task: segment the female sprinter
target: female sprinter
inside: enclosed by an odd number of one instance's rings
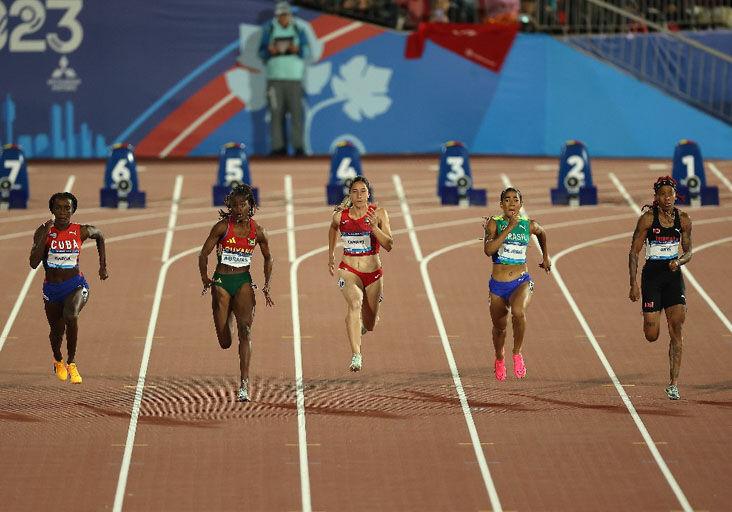
[[[686,314],[685,287],[680,267],[692,259],[692,243],[691,239],[692,223],[689,215],[674,207],[676,196],[676,182],[670,175],[658,178],[653,187],[655,196],[652,205],[645,205],[643,209],[647,209],[639,218],[632,240],[629,255],[630,289],[629,297],[632,302],[636,302],[642,296],[643,326],[646,339],[651,343],[659,338],[661,309],[665,311],[670,337],[669,355],[670,369],[670,381],[665,390],[669,399],[676,400],[681,398],[677,386],[682,354],[682,329]],[[645,244],[646,261],[642,270],[640,291],[636,280],[639,254]],[[679,254],[679,244],[683,250],[683,254]]]
[[[45,280],[43,286],[43,294],[45,311],[50,328],[49,338],[54,359],[53,369],[58,379],[76,384],[83,382],[75,361],[78,333],[78,318],[89,297],[89,286],[79,267],[79,256],[84,241],[89,238],[96,240],[97,249],[99,257],[99,276],[101,280],[107,280],[105,241],[102,232],[93,226],[76,224],[71,223],[71,218],[77,208],[78,202],[76,197],[68,192],[54,193],[49,200],[49,208],[54,217],[36,229],[29,259],[30,266],[35,269],[42,261],[45,272]],[[67,362],[63,360],[61,348],[64,332],[67,340]]]
[[[518,189],[510,187],[501,192],[500,201],[503,215],[486,218],[484,225],[484,253],[493,259],[492,277],[489,282],[490,298],[490,312],[493,325],[492,334],[496,360],[494,364],[496,380],[505,381],[507,373],[504,358],[504,349],[508,314],[511,310],[514,340],[513,349],[513,371],[516,378],[525,378],[526,368],[521,352],[526,326],[526,310],[531,299],[534,287],[526,263],[526,254],[531,235],[536,235],[544,260],[538,265],[548,273],[551,269],[551,263],[546,243],[546,234],[543,228],[535,221],[521,215],[522,197]]]
[[[343,257],[338,269],[338,285],[348,305],[346,317],[346,329],[352,352],[350,370],[356,372],[362,369],[361,340],[362,335],[374,329],[377,320],[383,288],[383,274],[379,251],[381,245],[389,252],[392,248],[393,242],[388,215],[384,209],[369,203],[369,182],[364,176],[357,176],[350,185],[349,194],[339,208],[334,212],[329,230],[329,270],[332,277],[336,274],[335,257],[336,238],[339,230],[343,247]]]
[[[253,220],[256,207],[251,188],[245,184],[234,187],[223,202],[229,211],[219,210],[220,219],[213,227],[199,254],[199,270],[205,291],[212,286],[212,311],[218,341],[222,349],[229,349],[232,343],[232,332],[237,329],[239,344],[239,354],[241,379],[236,401],[245,402],[250,401],[248,384],[251,355],[251,331],[256,303],[253,284],[249,270],[255,247],[258,243],[264,259],[264,270],[265,282],[262,290],[267,306],[275,305],[270,295],[270,282],[273,266],[273,259],[270,253],[267,234],[263,227]],[[208,277],[208,255],[217,247],[217,266],[212,278]]]

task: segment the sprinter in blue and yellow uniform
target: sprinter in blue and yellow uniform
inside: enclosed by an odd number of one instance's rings
[[[249,270],[255,248],[258,244],[264,259],[264,285],[262,289],[267,306],[275,305],[270,295],[270,283],[273,266],[273,259],[270,253],[266,231],[252,218],[256,210],[255,202],[251,188],[245,183],[232,189],[224,201],[228,211],[219,210],[220,219],[213,227],[199,254],[199,268],[204,290],[212,287],[212,305],[213,317],[219,344],[224,350],[231,347],[235,318],[239,344],[239,352],[241,380],[236,399],[242,402],[249,402],[249,369],[251,357],[251,331],[256,303],[252,278]],[[208,277],[208,255],[217,247],[217,266],[212,278]]]
[[[691,238],[692,222],[687,213],[681,211],[674,206],[676,198],[676,181],[670,176],[658,177],[654,185],[654,200],[652,204],[643,206],[644,211],[638,221],[632,240],[629,256],[630,288],[629,299],[635,303],[641,296],[644,321],[644,333],[647,340],[651,342],[658,340],[660,329],[660,310],[665,310],[670,337],[669,357],[670,367],[670,381],[665,391],[670,400],[677,400],[681,398],[677,387],[682,355],[682,330],[686,312],[685,284],[680,269],[692,259],[692,243]],[[645,246],[646,261],[642,270],[641,285],[639,289],[637,278],[638,259],[641,249]],[[678,251],[680,245],[683,252]]]
[[[521,352],[526,325],[526,310],[531,299],[534,287],[526,263],[526,255],[531,235],[536,235],[544,258],[539,266],[547,272],[551,271],[551,263],[546,243],[546,233],[539,223],[521,214],[522,196],[518,189],[510,187],[502,191],[500,197],[503,214],[484,219],[484,253],[493,260],[492,274],[489,282],[490,298],[490,313],[493,324],[492,333],[495,355],[494,367],[496,379],[504,382],[507,374],[504,357],[504,348],[508,313],[511,312],[514,337],[513,352],[513,371],[516,378],[524,378],[526,374],[526,366]]]

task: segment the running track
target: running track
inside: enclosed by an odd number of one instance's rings
[[[347,372],[350,355],[343,327],[344,302],[327,270],[326,237],[330,209],[324,205],[326,159],[254,161],[251,170],[264,202],[256,218],[267,228],[276,260],[273,291],[277,306],[265,309],[261,295],[254,328],[253,403],[234,403],[238,366],[236,351],[221,351],[214,337],[209,296],[201,297],[196,255],[217,215],[209,200],[216,165],[211,162],[148,162],[140,177],[149,202],[146,210],[106,211],[96,208],[103,167],[99,163],[31,165],[32,199],[28,211],[0,212],[1,265],[0,324],[0,437],[2,510],[191,510],[316,511],[726,510],[732,502],[730,446],[732,340],[730,280],[726,266],[732,245],[732,162],[714,162],[717,173],[707,171],[709,182],[720,187],[722,207],[691,209],[695,255],[689,268],[700,289],[687,282],[688,311],[679,403],[666,399],[668,333],[651,345],[643,339],[639,306],[627,301],[627,251],[637,216],[632,207],[649,201],[652,179],[666,171],[648,169],[665,162],[594,160],[600,206],[575,209],[550,206],[548,190],[555,182],[554,160],[473,158],[476,185],[488,188],[491,209],[440,207],[434,197],[436,160],[364,158],[364,169],[392,220],[395,248],[383,256],[386,292],[379,326],[364,338],[364,372]],[[81,204],[74,221],[94,224],[106,232],[110,280],[99,282],[94,245],[85,247],[81,266],[91,284],[91,300],[81,316],[78,361],[85,383],[73,388],[51,376],[47,328],[40,298],[41,272],[30,276],[27,261],[33,230],[48,217],[47,196],[69,185]],[[486,285],[490,267],[480,243],[480,216],[498,212],[497,194],[508,181],[523,190],[527,213],[545,226],[556,269],[550,276],[538,269],[538,249],[530,249],[530,268],[536,282],[524,349],[529,373],[526,380],[494,381]],[[252,275],[261,282],[261,255],[256,254]]]

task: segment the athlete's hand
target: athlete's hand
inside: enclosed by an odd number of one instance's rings
[[[552,264],[550,258],[546,255],[543,259],[542,263],[539,264],[539,267],[545,270],[547,273],[551,271]]]
[[[270,290],[269,286],[264,286],[266,287],[263,287],[262,291],[264,295],[267,307],[271,307],[275,305],[275,304],[273,300],[270,295]]]
[[[106,267],[107,266],[101,266],[99,269],[99,276],[101,280],[106,280],[108,277],[108,273]]]
[[[515,213],[509,216],[508,221],[507,230],[510,231],[517,226],[518,226],[520,220],[520,216],[518,212]]]
[[[50,230],[51,228],[54,224],[54,219],[51,219],[47,221],[41,226],[45,229],[46,235]]]
[[[202,278],[203,289],[201,295],[204,295],[212,285],[213,283],[212,279],[211,279],[207,276],[206,276]]]
[[[638,285],[637,283],[632,285],[631,286],[629,294],[629,297],[632,302],[636,302],[639,300],[640,296],[640,290]]]
[[[335,275],[335,269],[336,267],[334,259],[329,259],[329,263],[328,264],[330,275],[333,276]]]
[[[367,219],[369,223],[372,227],[378,227],[379,222],[378,218],[376,214],[376,209],[374,209],[370,211],[367,211]]]
[[[673,272],[677,271],[680,269],[681,265],[679,265],[678,260],[671,260],[669,263],[669,269]]]

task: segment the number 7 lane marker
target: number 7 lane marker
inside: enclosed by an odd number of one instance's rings
[[[23,284],[11,311],[0,335],[0,352],[2,350],[17,316],[23,303],[36,274],[42,266],[42,262],[34,269],[30,270]],[[66,192],[70,192],[76,179],[74,175],[70,175],[63,189]]]

